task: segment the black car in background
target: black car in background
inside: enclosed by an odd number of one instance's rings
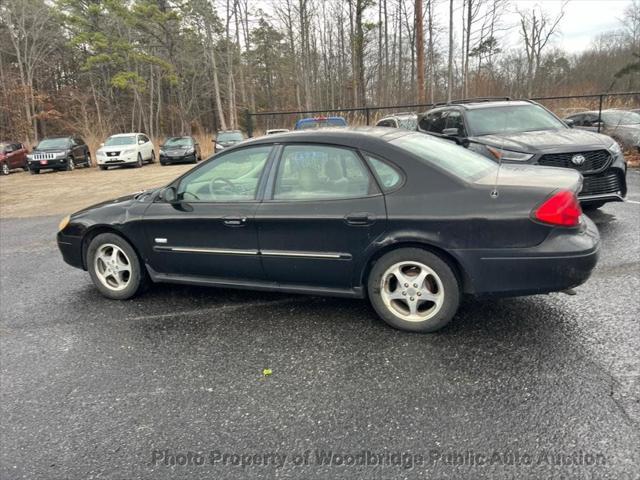
[[[148,281],[368,298],[379,315],[393,327],[415,331],[434,331],[448,323],[456,313],[462,294],[487,295],[523,295],[563,290],[585,282],[598,259],[599,234],[594,224],[582,214],[576,195],[582,181],[575,170],[506,164],[501,170],[495,196],[497,164],[478,154],[430,136],[398,129],[375,128],[358,130],[315,130],[260,137],[229,149],[200,164],[165,187],[102,203],[62,219],[57,239],[65,262],[88,271],[99,292],[112,299],[129,299]]]
[[[585,179],[579,197],[582,204],[590,208],[597,208],[610,201],[623,201],[627,191],[626,180],[626,163],[620,145],[607,135],[571,128],[547,109],[532,101],[520,100],[471,99],[453,102],[434,108],[421,116],[418,123],[418,131],[454,141],[495,161],[517,164],[531,164],[574,169],[581,173]]]
[[[161,165],[165,165],[177,163],[196,163],[202,159],[200,147],[197,141],[192,136],[181,136],[177,137],[168,137],[160,147],[160,161]]]
[[[243,134],[240,130],[223,130],[217,132],[216,137],[213,141],[214,143],[214,153],[223,150],[236,144],[243,141],[245,138]]]
[[[81,165],[88,167],[92,166],[91,155],[89,149],[83,139],[77,136],[69,136],[65,137],[57,137],[45,138],[38,143],[27,157],[29,170],[33,174],[37,174],[43,169],[64,170],[69,171],[74,170],[76,166]]]

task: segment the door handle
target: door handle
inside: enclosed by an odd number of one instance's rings
[[[245,217],[228,216],[223,218],[223,223],[227,226],[234,227],[238,227],[245,226],[246,224],[247,218]]]
[[[355,213],[350,213],[345,216],[345,220],[347,224],[355,226],[363,226],[370,225],[374,223],[376,219],[375,215],[367,212],[359,212]]]

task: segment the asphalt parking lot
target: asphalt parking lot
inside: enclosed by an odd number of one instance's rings
[[[601,260],[592,278],[572,296],[562,294],[495,300],[466,300],[452,324],[439,334],[419,335],[391,330],[362,301],[162,285],[133,300],[119,303],[99,296],[86,273],[64,265],[53,240],[59,216],[0,220],[0,320],[0,479],[177,478],[582,478],[637,479],[640,475],[640,181],[638,170],[629,172],[630,203],[608,205],[590,216],[599,226],[603,242]]]

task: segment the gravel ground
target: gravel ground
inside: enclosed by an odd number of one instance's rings
[[[640,477],[640,327],[640,173],[631,170],[629,203],[609,204],[591,216],[600,228],[603,244],[601,260],[591,279],[572,296],[557,294],[497,300],[466,300],[452,324],[437,335],[399,333],[380,322],[364,301],[162,285],[129,302],[108,301],[97,294],[86,273],[64,265],[53,241],[58,216],[0,220],[0,447],[0,479],[173,478],[505,478],[579,478],[636,479]],[[333,464],[322,463],[322,452],[333,454]],[[146,167],[132,173],[147,174],[161,167]],[[109,179],[116,172],[97,172]],[[32,180],[45,181],[49,174]]]

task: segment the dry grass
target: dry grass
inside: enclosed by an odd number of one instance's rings
[[[73,212],[96,203],[145,189],[164,185],[192,167],[194,165],[181,165],[161,166],[156,163],[139,168],[121,168],[104,171],[95,168],[78,168],[71,172],[50,172],[44,171],[38,175],[32,175],[27,172],[16,172],[0,178],[0,218],[23,217],[50,215],[62,215]]]

